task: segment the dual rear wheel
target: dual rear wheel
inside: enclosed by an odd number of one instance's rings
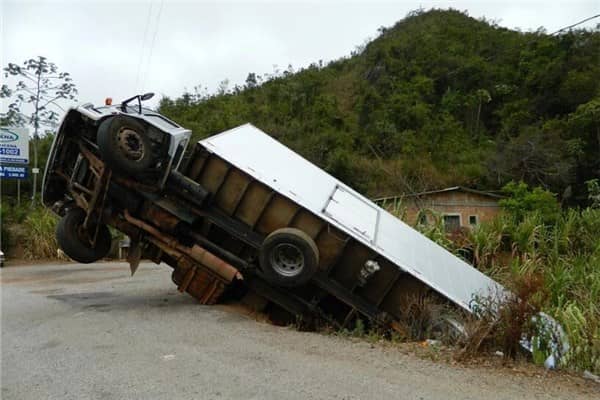
[[[259,263],[265,278],[268,282],[276,286],[291,287],[300,286],[306,283],[314,276],[318,269],[319,261],[319,254],[318,249],[313,239],[301,230],[293,228],[282,228],[271,233],[264,241],[259,252]]]

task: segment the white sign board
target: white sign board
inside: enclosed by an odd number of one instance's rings
[[[0,163],[9,163],[28,164],[29,160],[29,133],[27,128],[0,127]]]

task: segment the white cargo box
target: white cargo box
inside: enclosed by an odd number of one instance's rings
[[[449,252],[351,188],[325,172],[251,124],[246,124],[200,141],[201,145],[241,170],[325,220],[383,256],[405,271],[468,311],[472,309],[472,301],[475,296],[499,295],[506,292],[502,286],[461,259]]]

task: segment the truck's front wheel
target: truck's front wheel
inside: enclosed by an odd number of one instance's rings
[[[92,263],[106,256],[110,250],[111,242],[111,235],[106,225],[100,225],[99,227],[95,245],[92,245],[91,238],[94,232],[84,229],[83,224],[86,214],[81,208],[75,208],[67,211],[57,225],[56,234],[57,240],[60,247],[69,257],[75,261],[83,263]]]
[[[133,118],[124,116],[117,116],[105,120],[99,125],[97,136],[97,143],[102,157],[109,167],[122,173],[135,176],[140,173],[146,172],[148,168],[152,166],[154,159],[151,147],[151,141],[143,124]]]

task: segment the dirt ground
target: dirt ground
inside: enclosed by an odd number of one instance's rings
[[[527,363],[504,364],[501,357],[492,356],[463,363],[453,361],[451,350],[418,344],[393,344],[319,333],[299,332],[291,328],[272,326],[240,305],[200,306],[190,297],[177,292],[171,282],[169,267],[143,263],[133,279],[125,263],[102,263],[91,265],[54,263],[5,267],[0,273],[1,311],[1,399],[124,399],[128,398],[177,399],[203,398],[210,399],[493,399],[600,399],[600,385],[569,374],[544,370]]]

